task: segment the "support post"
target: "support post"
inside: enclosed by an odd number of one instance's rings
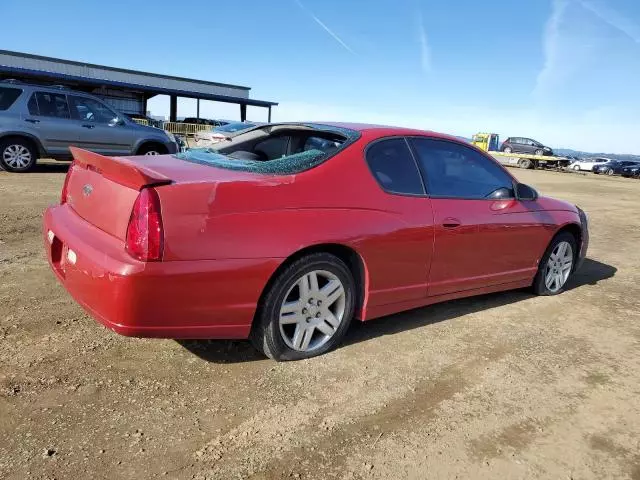
[[[177,96],[171,94],[170,99],[170,119],[169,117],[170,122],[176,122],[177,120]]]
[[[272,110],[270,105],[268,108],[268,123],[271,123],[271,116]]]
[[[142,103],[143,108],[143,112],[140,112],[144,115],[147,115],[147,110],[148,106],[147,104],[148,100],[146,96],[146,94],[143,98],[143,105]]]
[[[241,121],[244,122],[246,121],[246,115],[247,105],[245,104],[240,104],[240,113]]]
[[[200,119],[200,99],[197,99],[197,119]]]

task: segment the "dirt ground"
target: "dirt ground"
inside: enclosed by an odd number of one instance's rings
[[[201,479],[401,479],[452,478],[495,479],[640,479],[640,181],[560,173],[516,170],[517,177],[544,193],[575,202],[588,212],[591,222],[591,246],[587,262],[562,296],[541,298],[519,291],[454,301],[353,326],[342,349],[309,361],[279,364],[261,357],[245,342],[182,342],[119,337],[87,316],[56,281],[46,265],[39,233],[42,209],[58,200],[66,165],[50,163],[22,176],[0,172],[0,479],[194,478]]]

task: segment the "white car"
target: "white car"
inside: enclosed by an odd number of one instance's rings
[[[196,147],[205,148],[220,142],[229,137],[258,125],[257,123],[245,122],[231,122],[220,126],[214,127],[208,130],[196,132],[194,136]]]
[[[578,171],[593,171],[594,166],[603,164],[611,161],[610,159],[601,157],[596,158],[587,158],[576,161],[570,164],[568,168]]]

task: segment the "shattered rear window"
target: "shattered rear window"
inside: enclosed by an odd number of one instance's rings
[[[337,150],[325,152],[314,147],[301,152],[270,160],[250,160],[233,158],[218,152],[210,148],[195,148],[173,155],[177,158],[194,163],[232,170],[266,174],[283,175],[300,173],[313,168],[319,165],[360,138],[360,132],[339,127],[304,124],[303,126],[317,128],[318,132],[340,134],[345,140]]]

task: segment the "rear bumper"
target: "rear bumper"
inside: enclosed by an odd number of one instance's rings
[[[248,337],[258,300],[267,281],[280,263],[281,259],[244,259],[160,262],[146,263],[136,261],[127,255],[122,241],[103,232],[77,216],[69,206],[49,207],[45,213],[43,223],[43,235],[48,261],[59,281],[78,303],[92,316],[105,326],[122,335],[141,337],[177,338],[242,339]]]

